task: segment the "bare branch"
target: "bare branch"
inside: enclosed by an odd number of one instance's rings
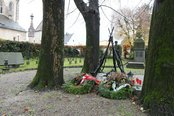
[[[72,27],[77,21],[80,15],[80,13],[79,11],[77,18],[76,19],[70,27]]]
[[[129,34],[130,33],[125,30],[127,29],[124,29],[123,25],[122,25],[120,20],[118,20],[118,24],[121,29],[123,30],[124,34],[128,36]]]
[[[106,0],[103,0],[101,4],[102,5]]]
[[[140,13],[139,13],[137,17],[140,17],[144,11],[148,8],[150,4],[153,0],[150,0],[150,1],[143,11]]]
[[[68,15],[72,13],[78,9],[76,7],[75,9],[65,15]]]
[[[126,19],[131,22],[131,20],[130,20],[125,16],[113,8],[109,6],[105,5],[101,5],[98,7],[106,7],[112,10]]]
[[[68,14],[70,5],[70,0],[68,2],[67,14]],[[66,19],[67,17],[69,15],[66,15]]]
[[[104,15],[109,22],[114,23],[117,21],[114,22],[108,18],[104,11],[102,7],[101,6],[101,10]]]
[[[136,5],[132,11],[134,11],[139,5],[143,0],[140,0],[138,4]]]

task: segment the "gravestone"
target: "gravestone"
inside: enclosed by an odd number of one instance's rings
[[[143,39],[141,38],[139,38],[135,40],[134,45],[134,61],[137,62],[144,62],[145,60],[145,43]]]
[[[125,67],[130,68],[144,68],[145,54],[145,43],[143,39],[141,38],[139,38],[135,40],[134,45],[134,60],[132,62],[128,62],[127,66]]]
[[[0,65],[2,66],[6,65],[11,66],[18,66],[22,64],[24,64],[24,60],[22,54],[23,53],[17,52],[0,52]]]

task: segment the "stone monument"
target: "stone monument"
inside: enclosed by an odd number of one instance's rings
[[[20,65],[24,64],[24,60],[21,52],[0,52],[0,66],[5,66],[3,65],[7,66],[6,65],[10,66],[17,67]]]
[[[141,38],[139,38],[135,40],[134,45],[134,61],[137,62],[144,62],[145,60],[145,43],[143,39]]]
[[[132,62],[128,62],[127,67],[128,68],[144,68],[145,56],[145,43],[143,39],[142,40],[142,36],[141,38],[137,38],[134,43],[134,60]]]

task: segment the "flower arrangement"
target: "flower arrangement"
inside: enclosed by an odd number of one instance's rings
[[[125,74],[123,73],[112,72],[107,76],[107,80],[104,82],[100,83],[98,91],[100,96],[102,96],[106,98],[115,99],[125,99],[129,97],[132,91],[131,87],[130,86],[132,85],[130,85],[128,80]]]
[[[93,80],[85,80],[86,78],[85,74],[81,74],[83,75],[76,76],[75,78],[64,84],[63,85],[62,87],[66,92],[74,94],[85,94],[91,92],[91,91],[93,88],[95,84],[95,81]]]

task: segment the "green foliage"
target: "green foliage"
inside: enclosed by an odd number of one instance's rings
[[[174,108],[174,104],[173,100],[174,102],[174,98],[171,94],[170,96],[170,93],[166,91],[167,92],[162,94],[162,92],[158,91],[154,91],[156,90],[152,91],[147,95],[145,96],[143,100],[144,100],[143,103],[144,106],[147,107],[152,107],[152,105],[156,104],[157,105],[158,103],[159,107],[161,105],[167,105],[173,108]]]
[[[10,41],[6,41],[0,40],[0,51],[3,52],[21,52],[23,56],[23,57],[28,58],[32,58],[37,57],[39,56],[40,46],[39,44],[33,44],[26,42],[22,42]]]
[[[66,57],[71,57],[78,56],[79,55],[79,51],[77,49],[70,46],[69,48],[69,46],[65,46],[64,51],[65,58]]]
[[[83,94],[91,92],[92,89],[95,83],[94,81],[87,81],[86,83],[79,85],[74,85],[74,82],[72,81],[70,81],[64,84],[63,85],[62,87],[66,92],[74,94]]]
[[[105,98],[114,99],[124,99],[128,98],[131,93],[132,90],[129,88],[123,88],[120,90],[116,92],[109,89],[103,86],[105,85],[103,83],[99,85],[99,90],[98,88],[99,94],[99,95],[105,97]]]
[[[128,59],[133,60],[134,58],[134,51],[131,51],[128,57]]]
[[[3,52],[22,52],[23,57],[28,58],[26,59],[37,57],[39,57],[39,54],[41,45],[39,44],[34,44],[26,42],[9,41],[8,41],[0,40],[0,51]],[[72,46],[65,46],[64,51],[65,58],[66,57],[72,57],[79,56],[79,50],[78,52],[77,48],[73,48]]]
[[[41,47],[40,44],[34,44],[26,42],[9,41],[8,40],[6,41],[0,39],[0,52],[22,52],[23,57],[28,58],[26,59],[32,58],[39,57],[40,47]],[[78,56],[83,57],[85,53],[85,48],[87,47],[83,46],[75,46],[77,47],[71,46],[65,46],[64,49],[64,56],[67,57],[76,57]],[[103,48],[103,46],[101,46],[100,49],[101,54],[102,56],[104,51],[101,48]],[[117,47],[117,51],[118,49],[121,54],[120,50],[121,52],[121,46],[118,45]],[[78,49],[81,50],[79,53]]]
[[[121,45],[117,45],[116,47],[116,51],[117,49],[121,57],[122,55],[122,46]]]

